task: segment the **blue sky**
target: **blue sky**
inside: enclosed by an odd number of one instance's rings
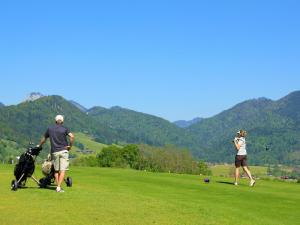
[[[0,101],[7,105],[20,103],[31,91],[38,91],[47,95],[57,94],[76,101],[86,107],[99,106],[110,107],[116,105],[159,116],[172,121],[179,119],[191,119],[195,117],[210,117],[242,101],[263,96],[275,100],[299,89],[300,81],[300,3],[296,1],[180,1],[173,0],[166,1],[87,1],[9,1],[0,3]]]

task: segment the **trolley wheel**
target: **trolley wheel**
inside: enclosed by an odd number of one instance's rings
[[[51,178],[47,177],[46,179],[46,183],[47,185],[51,185]]]
[[[44,178],[42,178],[39,180],[39,184],[40,188],[46,188],[47,184],[47,180]]]
[[[65,182],[67,186],[68,187],[72,187],[72,178],[71,177],[67,177],[65,181]]]
[[[16,180],[12,180],[11,185],[11,190],[13,191],[17,191],[18,187],[18,184]]]

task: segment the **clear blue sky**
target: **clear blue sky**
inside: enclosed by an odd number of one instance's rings
[[[7,105],[20,103],[31,91],[38,91],[47,95],[57,94],[76,101],[86,107],[99,106],[110,107],[115,105],[163,117],[172,121],[179,119],[191,119],[195,117],[210,117],[245,100],[264,96],[276,100],[295,90],[300,90],[300,1],[203,1],[197,0],[177,1],[173,0],[117,1],[86,1],[0,1],[0,101]]]

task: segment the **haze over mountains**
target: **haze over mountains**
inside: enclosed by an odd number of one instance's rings
[[[189,148],[196,157],[212,162],[232,162],[235,153],[231,141],[238,129],[246,129],[248,133],[247,143],[250,161],[256,164],[282,163],[287,164],[296,164],[300,162],[300,91],[296,91],[276,101],[264,98],[254,99],[245,101],[210,118],[203,119],[187,124],[182,128],[164,119],[152,115],[118,107],[113,107],[109,109],[99,106],[88,109],[73,101],[69,101],[60,96],[41,96],[33,100],[23,102],[17,105],[0,107],[0,138],[14,140],[19,143],[24,143],[30,140],[38,140],[49,125],[53,123],[53,119],[56,114],[62,114],[66,116],[65,124],[75,132],[83,132],[90,135],[94,140],[104,143],[145,143],[151,145],[164,145],[169,144]]]

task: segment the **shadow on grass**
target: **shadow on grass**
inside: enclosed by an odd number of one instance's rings
[[[51,190],[51,191],[56,190],[56,186],[48,186],[44,188],[43,188],[36,186],[38,187],[30,187],[25,186],[21,187],[17,187],[19,188],[16,190],[21,190],[32,189]]]
[[[216,183],[218,183],[230,185],[234,185],[234,183],[233,182],[221,181],[216,181]]]

